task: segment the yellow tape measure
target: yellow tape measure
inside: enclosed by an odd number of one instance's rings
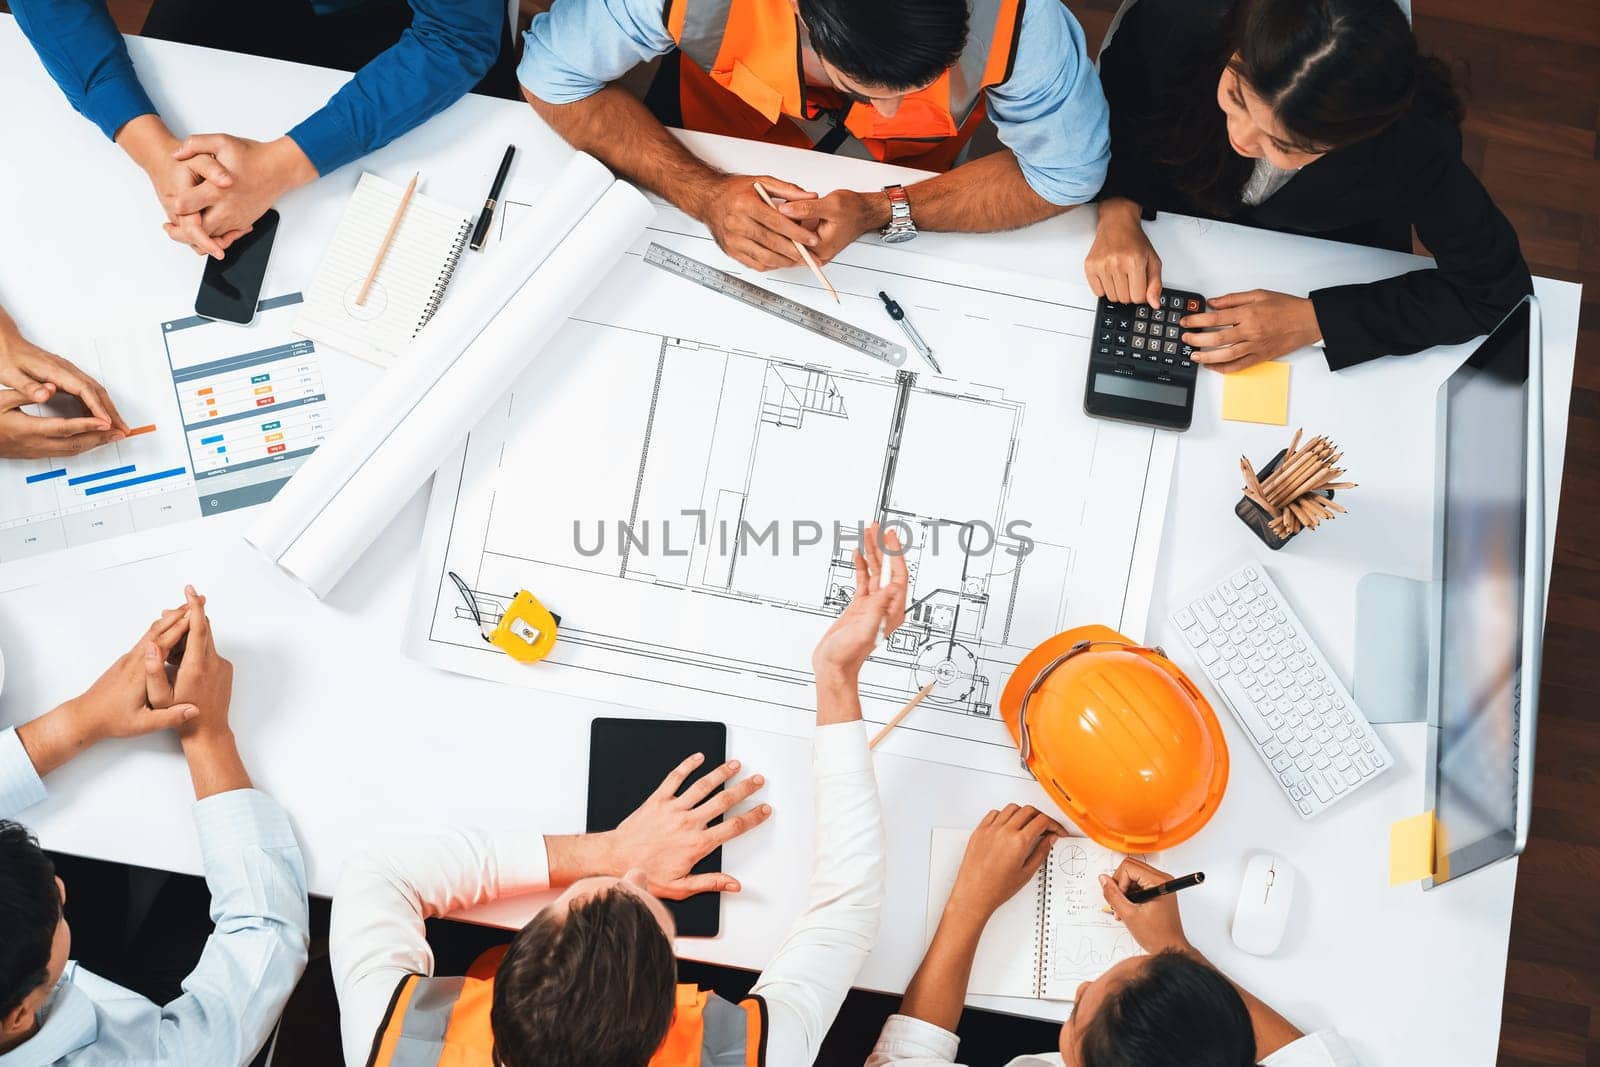
[[[498,648],[518,662],[533,663],[545,658],[556,643],[561,618],[549,610],[529,591],[520,589],[492,629],[486,630],[476,597],[463,580],[453,572],[447,572],[448,577],[454,581],[462,595],[485,641]]]

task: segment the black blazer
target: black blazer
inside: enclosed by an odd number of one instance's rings
[[[1533,285],[1512,226],[1462,159],[1460,129],[1433,104],[1421,102],[1380,136],[1331,152],[1306,167],[1259,207],[1242,206],[1227,221],[1410,252],[1411,227],[1435,258],[1437,267],[1369,283],[1337,286],[1310,293],[1323,333],[1328,364],[1335,370],[1383,355],[1412,353],[1438,344],[1463,342],[1490,330]],[[1100,198],[1126,197],[1146,209],[1209,216],[1173,185],[1171,167],[1150,160],[1151,121],[1167,94],[1179,90],[1214,97],[1216,83],[1175,86],[1174,78],[1204,62],[1197,49],[1210,49],[1233,0],[1138,0],[1127,12],[1101,58],[1101,77],[1111,110],[1112,158]]]

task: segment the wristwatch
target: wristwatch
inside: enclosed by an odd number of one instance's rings
[[[918,235],[918,231],[912,219],[910,203],[905,188],[897,184],[883,187],[882,191],[886,194],[890,202],[891,218],[888,224],[879,231],[882,239],[886,244],[902,243],[913,239]]]

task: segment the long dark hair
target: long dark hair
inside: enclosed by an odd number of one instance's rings
[[[1228,143],[1225,116],[1214,102],[1216,83],[1229,68],[1271,107],[1298,151],[1330,152],[1380,135],[1422,100],[1454,124],[1461,122],[1462,108],[1449,68],[1440,60],[1421,53],[1406,18],[1394,0],[1238,0],[1216,27],[1213,40],[1194,50],[1195,62],[1171,82],[1151,129],[1159,131],[1150,149],[1158,160],[1174,168],[1177,188],[1204,210],[1223,217],[1235,213],[1255,161],[1239,156]]]

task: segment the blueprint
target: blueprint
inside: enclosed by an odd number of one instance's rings
[[[1101,622],[1142,637],[1175,451],[1172,434],[1085,417],[1081,405],[1094,300],[1087,288],[877,247],[855,246],[826,269],[843,302],[836,306],[804,270],[757,276],[729,261],[689,223],[666,209],[435,477],[407,642],[410,655],[448,670],[645,709],[800,735],[814,726],[810,650],[853,592],[852,552],[862,522],[892,524],[909,547],[910,607],[905,623],[868,662],[861,681],[866,718],[881,723],[929,682],[932,692],[884,744],[888,752],[1023,775],[998,710],[1011,669],[1039,642],[1069,626]],[[876,294],[888,290],[929,341],[943,374],[913,355],[899,370],[643,263],[652,240],[903,344]],[[547,661],[523,666],[485,642],[473,614],[491,626],[519,590],[528,589],[560,618],[559,642]],[[470,607],[450,572],[472,592]]]

